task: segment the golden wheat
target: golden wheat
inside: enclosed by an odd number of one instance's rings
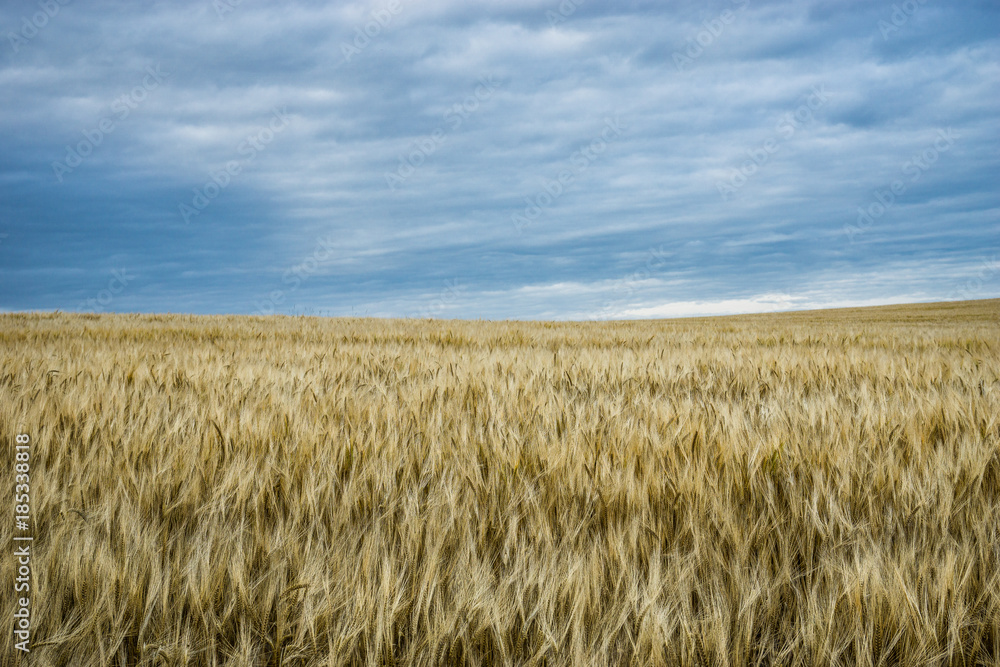
[[[1000,655],[1000,301],[695,320],[587,323],[458,322],[346,319],[37,314],[0,315],[0,444],[13,463],[15,433],[31,434],[32,665],[999,665]],[[0,590],[5,598],[1,664],[27,664],[12,639],[16,559],[0,558]],[[0,538],[11,544],[13,520],[0,522]]]

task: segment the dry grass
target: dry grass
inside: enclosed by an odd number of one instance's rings
[[[32,512],[35,520],[32,665],[927,665],[1000,665],[1000,301],[684,321],[552,324],[162,316],[0,315],[0,443],[9,462],[18,431],[32,434]],[[0,558],[2,599],[13,601],[14,557]],[[17,664],[8,630],[0,641],[2,664]],[[12,520],[0,521],[0,539],[11,545]],[[13,627],[13,604],[3,603],[2,627]]]

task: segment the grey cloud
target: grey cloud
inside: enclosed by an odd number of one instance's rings
[[[147,5],[113,2],[69,3],[17,51],[1,43],[0,88],[13,103],[0,110],[0,259],[0,309],[72,309],[105,289],[110,270],[126,265],[139,277],[105,306],[109,310],[251,312],[274,290],[288,293],[276,310],[462,317],[596,317],[610,300],[618,316],[948,297],[997,247],[998,77],[1000,14],[993,3],[925,4],[883,38],[878,22],[892,19],[893,3],[764,1],[659,3],[576,0],[561,14],[559,2],[406,2],[387,16],[389,2],[235,4],[221,18],[208,0]],[[962,136],[863,233],[852,240],[844,231],[903,171],[948,126]],[[629,127],[582,170],[520,235],[510,219],[540,195],[617,113]],[[244,160],[254,155],[187,224],[179,213],[231,162]],[[114,127],[59,183],[53,168],[108,119]],[[293,292],[286,277],[325,237],[337,246]],[[171,73],[121,118],[118,101],[141,85],[150,66]],[[289,124],[258,149],[247,150],[247,138],[258,137],[276,107],[287,109]],[[781,120],[801,107],[816,85],[830,97],[788,133]],[[25,3],[0,8],[0,28],[15,32],[36,5]],[[448,112],[473,97],[482,76],[503,84],[460,116]],[[705,44],[689,66],[679,69],[674,56],[700,37]],[[733,196],[723,201],[718,188],[742,170],[750,172]],[[400,187],[388,188],[386,178],[413,156]],[[657,247],[672,253],[669,260],[643,269]],[[986,279],[977,295],[1000,295],[1000,281]],[[759,165],[753,159],[772,138],[778,147]],[[345,44],[359,49],[345,61]],[[438,135],[433,150],[419,147]]]

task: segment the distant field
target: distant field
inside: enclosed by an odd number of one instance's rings
[[[30,435],[30,531],[18,531],[12,513],[0,525],[0,540],[31,534],[31,654],[14,648],[17,560],[12,546],[0,562],[2,665],[48,665],[1000,665],[1000,300],[985,301],[725,318],[630,322],[538,323],[172,316],[0,315],[0,433],[11,500],[15,490],[15,434]]]

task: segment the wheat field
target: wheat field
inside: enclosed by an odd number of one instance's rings
[[[13,646],[16,558],[0,557],[4,665],[726,665],[1000,665],[1000,300],[689,320],[575,323],[47,314],[0,314],[0,444],[12,463],[17,432],[31,436],[32,646],[27,655]],[[13,519],[0,523],[0,538],[13,545]]]

